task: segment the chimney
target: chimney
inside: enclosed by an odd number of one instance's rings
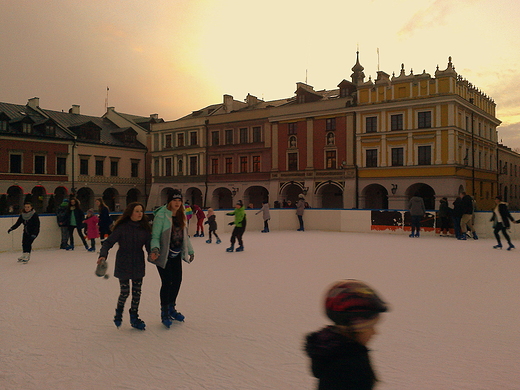
[[[158,114],[150,114],[150,118],[153,120],[158,120]]]
[[[257,97],[250,94],[249,93],[246,97],[246,102],[248,107],[249,107],[253,106],[259,103],[260,101]]]
[[[34,98],[29,99],[27,105],[32,108],[35,109],[39,107],[39,99],[38,97],[34,97]]]
[[[69,109],[69,113],[74,114],[75,114],[79,115],[80,113],[80,105],[71,105],[73,106]]]
[[[224,100],[224,107],[225,111],[229,113],[230,112],[233,110],[233,96],[227,94],[223,96]]]

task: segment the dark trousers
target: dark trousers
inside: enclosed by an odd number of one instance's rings
[[[217,236],[216,230],[209,230],[209,240],[213,239],[212,238],[212,234],[214,234],[217,239],[219,239],[218,234]]]
[[[453,216],[453,223],[455,234],[455,235],[457,238],[461,236],[461,229],[460,225],[461,217]]]
[[[130,294],[130,279],[119,279],[120,287],[120,294],[118,298],[117,306],[117,310],[122,312],[124,308],[126,301]],[[143,279],[141,278],[139,279],[132,279],[132,290],[131,311],[137,312],[139,306],[141,295],[142,285]]]
[[[74,235],[73,237],[74,230],[78,229],[77,230],[78,234],[83,243],[85,247],[88,247],[86,240],[81,231],[81,228],[77,226],[68,226],[70,245],[73,246],[74,246]]]
[[[60,248],[65,248],[68,246],[69,234],[69,230],[67,226],[60,226],[61,236],[61,244]]]
[[[266,219],[268,220],[264,220],[264,231],[269,232],[269,226],[268,221],[270,220]]]
[[[303,230],[304,230],[304,227],[303,216],[299,215],[297,215],[299,222],[300,228],[298,229]]]
[[[22,239],[22,248],[24,253],[31,253],[32,249],[32,244],[34,240],[30,235],[25,232],[23,232]]]
[[[230,240],[232,245],[236,244],[235,243],[235,240],[238,240],[238,244],[241,246],[243,246],[243,242],[242,237],[245,230],[245,228],[243,227],[239,227],[235,226],[232,232],[231,238]]]
[[[411,215],[411,228],[412,234],[417,233],[417,235],[420,231],[420,225],[422,217],[422,216]]]
[[[510,237],[507,232],[507,228],[500,222],[496,224],[494,228],[494,234],[496,238],[499,245],[501,245],[501,241],[499,233],[502,232],[502,235],[503,233],[505,239],[507,240],[508,244],[512,244],[511,243]]]
[[[165,268],[158,266],[157,267],[161,280],[160,299],[162,308],[163,307],[170,305],[176,306],[176,301],[180,288],[182,280],[182,258],[181,253],[171,259],[169,257]]]
[[[445,231],[448,232],[449,230],[449,217],[441,217],[440,220],[440,227],[441,233]]]

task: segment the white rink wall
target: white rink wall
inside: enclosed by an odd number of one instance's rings
[[[402,227],[393,230],[371,230],[371,210],[306,209],[304,215],[305,230],[312,230],[352,232],[372,232],[382,234],[406,234]],[[33,244],[33,249],[41,249],[58,248],[61,241],[59,228],[57,224],[55,215],[40,215],[41,226],[40,234]],[[7,230],[16,222],[18,215],[12,216],[0,216],[0,252],[21,251],[22,226],[7,235]],[[270,209],[271,219],[268,224],[271,231],[284,230],[296,230],[299,226],[295,209]],[[475,227],[480,238],[493,238],[492,225],[489,221],[491,217],[491,212],[476,212]],[[227,224],[235,217],[226,215],[230,210],[216,210],[218,228],[217,232],[224,242],[234,227]],[[263,225],[262,213],[255,215],[258,209],[246,209],[247,221],[246,235],[248,230],[263,230]],[[520,225],[513,224],[511,228],[511,238],[516,241],[520,235]],[[196,226],[196,220],[191,219],[189,232],[194,234]],[[434,232],[423,231],[422,236],[435,236]],[[513,216],[516,220],[520,219],[520,212],[512,212]],[[76,232],[75,242],[80,242]],[[207,236],[207,225],[204,225],[205,232]]]

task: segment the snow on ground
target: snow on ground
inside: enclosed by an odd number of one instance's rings
[[[381,390],[437,390],[441,389],[502,390],[518,389],[518,368],[520,364],[520,296],[519,292],[520,248],[513,252],[493,250],[494,240],[462,241],[438,237],[410,238],[405,235],[397,235],[307,231],[284,231],[265,234],[249,231],[245,235],[245,253],[225,253],[229,235],[222,234],[223,244],[205,244],[206,238],[192,238],[196,253],[195,262],[184,266],[184,280],[178,301],[178,309],[186,315],[185,323],[175,323],[169,331],[159,322],[159,278],[155,267],[148,263],[139,315],[147,324],[147,331],[141,332],[130,327],[126,310],[123,325],[118,331],[112,320],[118,293],[117,278],[102,279],[94,275],[96,255],[85,251],[41,250],[33,252],[31,261],[27,265],[16,263],[19,253],[0,253],[1,334],[0,339],[0,389],[176,389],[241,389],[315,389],[315,380],[310,374],[308,360],[302,351],[303,336],[328,322],[322,311],[322,295],[328,285],[339,278],[358,278],[370,284],[390,303],[392,310],[386,314],[371,345],[373,362],[381,381],[377,388]],[[115,247],[108,258],[112,270]]]

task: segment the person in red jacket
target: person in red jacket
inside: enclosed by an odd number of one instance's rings
[[[193,237],[204,237],[204,230],[203,226],[204,224],[204,220],[206,217],[204,212],[199,206],[194,204],[193,207],[193,215],[194,213],[197,219],[196,233]]]

